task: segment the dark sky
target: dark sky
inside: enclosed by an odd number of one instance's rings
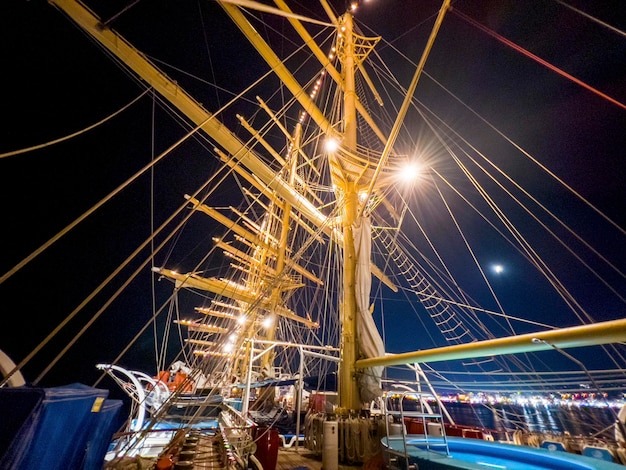
[[[475,145],[521,179],[545,203],[593,244],[624,273],[626,269],[625,235],[537,171],[535,165],[512,155],[512,149],[434,83],[434,79],[517,143],[623,229],[626,225],[624,183],[626,176],[626,110],[569,81],[477,29],[452,11],[448,13],[416,94],[425,107],[435,110]],[[143,89],[46,1],[1,2],[0,55],[2,62],[2,115],[0,154],[48,142],[76,132],[98,122],[138,96]],[[150,125],[152,102],[145,98],[124,112],[123,118],[110,120],[63,143],[0,159],[0,211],[3,229],[0,267],[3,274],[133,174],[185,132],[161,112],[155,125],[168,130],[153,138]],[[145,177],[1,285],[0,348],[19,361],[150,233],[150,179]],[[259,75],[260,63],[214,3],[145,1],[116,21],[117,27],[159,64],[163,63],[210,110],[231,98],[224,90],[239,91]],[[620,102],[626,103],[626,35],[594,22],[553,1],[487,2],[458,0],[454,8]],[[131,339],[145,320],[146,291],[150,290],[149,278],[143,278],[75,348],[83,361],[62,361],[48,379],[52,383],[94,376],[93,363],[111,360],[110,354]],[[379,46],[381,55],[392,55],[392,44],[417,62],[439,3],[373,0],[363,4],[356,17],[366,30],[370,27],[390,42]],[[503,262],[508,270],[493,283],[517,315],[533,309],[536,320],[568,327],[574,323],[541,298],[542,287],[527,279],[518,255],[503,255],[507,245],[485,233],[478,251],[482,264]],[[198,142],[189,141],[156,178],[160,189],[154,202],[162,217],[180,204],[183,194],[192,192],[214,172],[215,161]],[[570,261],[555,255],[551,260],[598,321],[625,317],[624,304],[579,273]],[[620,1],[570,3],[623,32],[626,21]],[[417,318],[406,322],[392,322],[388,332],[392,351],[401,352],[407,324],[420,328]],[[436,231],[443,208],[415,197],[415,213],[430,217],[430,228]],[[32,378],[68,339],[65,335],[24,370]],[[624,276],[594,264],[622,296],[626,296]],[[119,10],[124,2],[89,2],[103,17]],[[67,330],[75,332],[94,311],[87,308]],[[404,65],[396,77],[406,87],[413,71]],[[186,248],[209,239],[211,228],[199,222],[198,230],[206,232]],[[482,227],[467,210],[460,215],[481,234]],[[154,353],[148,341],[135,352],[135,359]],[[468,271],[465,280],[471,285],[476,276]],[[439,235],[444,244],[448,229],[441,228]],[[205,81],[192,79],[180,70],[202,77]],[[110,287],[101,297],[105,300],[117,287]],[[446,162],[438,162],[441,172],[446,170]]]

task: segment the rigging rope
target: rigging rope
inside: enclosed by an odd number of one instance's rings
[[[518,45],[507,39],[490,29],[479,23],[470,17],[455,9],[451,9],[455,14],[477,28],[488,34],[508,46],[528,57],[551,70],[588,90],[602,98],[626,110],[626,105],[582,81],[544,60]]]
[[[620,36],[626,37],[626,32],[625,32],[602,21],[588,14],[583,11],[572,6],[560,0],[554,0],[559,4],[569,9],[602,26],[617,34],[622,35]]]
[[[26,148],[13,151],[2,154],[0,154],[0,158],[5,158],[29,152],[57,144],[63,142],[87,132],[109,121],[129,108],[138,101],[145,95],[151,91],[151,88],[147,88],[144,92],[134,99],[129,103],[113,113],[99,121],[83,129],[63,137],[51,141]]]

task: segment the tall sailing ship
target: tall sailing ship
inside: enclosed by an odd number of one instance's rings
[[[403,408],[408,396],[449,422],[441,396],[477,396],[494,409],[493,397],[583,395],[598,406],[621,397],[625,377],[624,258],[617,256],[625,234],[620,212],[600,197],[620,193],[626,108],[619,51],[626,49],[623,31],[560,0],[545,6],[564,26],[583,33],[587,54],[598,44],[605,44],[603,60],[584,80],[566,68],[584,72],[590,59],[576,48],[569,63],[553,64],[540,54],[552,51],[540,43],[519,44],[496,29],[526,37],[515,27],[528,5],[509,5],[509,12],[468,2],[433,4],[320,2],[312,5],[231,0],[180,5],[164,3],[50,0],[45,13],[64,31],[72,24],[108,57],[125,76],[110,67],[111,83],[127,83],[110,99],[89,108],[111,116],[63,141],[16,151],[3,145],[2,162],[7,183],[36,160],[58,157],[51,170],[94,186],[52,229],[25,236],[24,249],[5,262],[0,287],[7,295],[18,296],[34,275],[59,277],[58,292],[82,291],[66,313],[25,329],[28,337],[18,345],[3,335],[0,345],[18,364],[5,357],[3,386],[23,387],[20,375],[35,386],[44,385],[59,368],[81,375],[88,357],[100,371],[94,387],[117,384],[129,394],[131,414],[109,455],[140,454],[150,438],[166,439],[151,450],[159,455],[180,429],[203,429],[237,444],[232,466],[256,464],[250,445],[260,422],[276,428],[288,414],[282,436],[319,451],[325,422],[337,423],[347,437],[337,445],[341,461],[365,463],[379,452],[380,422],[389,425],[389,399]],[[595,138],[614,143],[598,159],[607,175],[603,194],[594,194],[579,177],[558,175],[559,165],[600,172],[591,159],[566,161],[593,149]],[[115,147],[123,175],[102,183],[104,166],[93,176],[74,166],[97,155],[106,160]],[[52,257],[81,265],[66,249],[82,247],[93,268],[75,278],[62,267],[46,268]],[[612,442],[614,461],[619,459],[619,401],[611,404],[618,426],[597,430]],[[373,444],[351,447],[349,434],[365,423]],[[90,342],[97,347],[75,364],[78,349]],[[87,140],[100,143],[74,158]],[[528,75],[512,89],[504,80]],[[575,132],[552,135],[564,123]],[[70,43],[79,42],[80,34],[70,30]],[[521,418],[509,431],[525,429]],[[19,133],[11,144],[23,147]]]

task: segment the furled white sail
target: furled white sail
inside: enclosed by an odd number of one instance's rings
[[[371,286],[371,272],[370,268],[371,248],[371,223],[369,218],[361,216],[353,226],[353,232],[356,258],[355,287],[358,320],[357,325],[357,338],[360,356],[368,358],[383,356],[385,352],[384,344],[369,310],[369,301]],[[369,402],[382,395],[381,382],[383,367],[372,367],[364,370],[359,383],[362,402]]]

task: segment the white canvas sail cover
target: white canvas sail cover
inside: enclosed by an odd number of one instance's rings
[[[371,252],[371,223],[369,217],[360,217],[353,226],[353,233],[356,259],[355,288],[357,312],[357,339],[360,356],[366,358],[379,357],[385,354],[384,344],[369,310],[369,302],[371,286],[371,272],[370,268]],[[382,395],[381,382],[383,367],[366,368],[360,378],[360,387],[361,401],[365,403],[374,400]]]

